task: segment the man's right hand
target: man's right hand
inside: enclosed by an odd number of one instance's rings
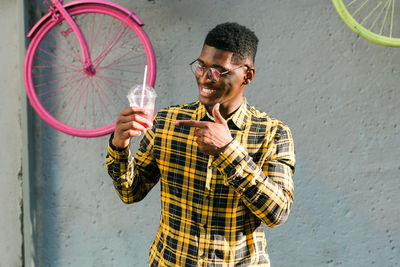
[[[146,114],[146,111],[144,109],[136,107],[131,107],[119,113],[116,124],[114,132],[114,136],[112,142],[114,146],[121,149],[126,148],[129,144],[129,142],[132,137],[136,137],[141,135],[141,133],[146,131],[145,125],[152,127],[152,123],[145,118],[139,115],[142,115]]]

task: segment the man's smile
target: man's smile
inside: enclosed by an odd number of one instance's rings
[[[210,96],[217,92],[215,89],[212,89],[204,87],[200,87],[200,91],[202,95],[206,96]]]

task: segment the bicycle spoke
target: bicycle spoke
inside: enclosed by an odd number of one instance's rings
[[[377,10],[382,3],[381,1],[366,17],[359,23],[362,25],[363,25],[366,20]]]
[[[350,6],[358,0],[354,0],[352,1],[348,4],[346,6],[347,8],[352,7]]]
[[[90,34],[90,38],[91,36],[90,41],[91,39],[89,47],[93,47],[94,43],[93,44],[94,40],[95,24],[96,18],[96,14],[93,14],[93,18],[92,27]]]
[[[113,18],[108,29],[108,31],[104,39],[105,39],[104,42],[103,46],[102,47],[102,51],[104,51],[106,46],[107,46],[108,40],[108,38],[106,38],[111,36],[111,31],[113,27],[115,19]]]
[[[78,100],[71,112],[69,117],[67,118],[67,122],[68,124],[71,115],[75,112],[75,119],[73,124],[75,128],[76,127],[78,119],[79,111],[78,113],[79,109],[80,103],[83,95],[85,91],[86,90],[81,90],[81,92],[79,96]]]
[[[105,66],[101,67],[100,66],[96,69],[104,69],[109,67],[110,66],[121,63],[127,61],[129,61],[135,59],[139,57],[145,57],[145,53],[140,53],[142,54],[135,55],[132,57],[127,57],[133,52],[129,51],[128,52],[124,54],[112,62]],[[135,51],[137,49],[136,47]]]
[[[97,117],[95,115],[95,111],[94,90],[95,90],[93,85],[93,81],[91,78],[90,82],[91,88],[90,93],[91,91],[91,97],[92,103],[91,108],[92,106],[92,114],[93,118]],[[94,118],[93,123],[93,127],[96,128],[96,121]]]
[[[71,79],[75,79],[75,78],[80,75],[79,74],[72,76],[71,75],[68,79],[64,79],[66,80],[66,83],[56,88],[49,90],[46,91],[39,94],[38,93],[38,97],[42,97],[51,93],[52,93],[52,95],[48,97],[51,98],[54,96],[63,89],[72,83],[74,83],[76,80],[75,81]],[[45,104],[51,99],[47,99],[47,100],[42,103]],[[85,78],[81,76],[81,79],[83,79]]]
[[[369,30],[373,29],[380,18],[384,12],[385,9],[387,4],[390,1],[387,1],[383,6],[381,10],[376,18],[369,29]],[[380,2],[379,4],[380,6],[382,2]]]
[[[84,91],[86,93],[85,100],[85,105],[83,106],[88,107],[88,103],[89,87],[89,83],[87,83],[87,85]],[[87,128],[87,113],[88,109],[86,108],[83,110],[85,111],[84,114],[84,118],[83,122],[84,128]]]
[[[88,14],[84,14],[83,21],[84,21],[83,24],[84,26],[82,28],[84,27],[85,29],[84,33],[85,32],[86,34],[84,35],[88,38],[85,39],[88,41],[90,33],[89,29],[88,31],[88,27],[87,20]]]
[[[128,39],[120,44],[120,45],[115,48],[120,48],[124,46],[130,42],[138,38],[136,37],[138,36],[133,36],[129,39]],[[131,51],[133,51],[137,50],[137,49],[142,47],[141,45],[137,45],[136,47],[131,49]]]
[[[125,40],[127,41],[122,42],[117,46],[113,47],[113,49],[118,49],[122,47],[123,47],[130,42],[135,39],[137,39],[136,35],[135,37],[134,35],[132,38]],[[135,48],[131,48],[130,50],[131,54],[133,50],[134,51],[141,47],[141,45],[137,45]],[[124,29],[124,32],[126,29],[128,28]],[[122,34],[121,36],[123,36]]]
[[[42,41],[48,44],[54,48],[54,49],[60,51],[61,53],[62,51],[64,55],[72,57],[74,59],[78,59],[76,60],[81,61],[81,59],[76,57],[77,56],[72,53],[70,53],[75,51],[71,50],[71,52],[68,51],[65,51],[62,47],[58,46],[55,44],[47,40],[44,40]]]
[[[85,80],[82,80],[79,86],[77,87],[81,89],[81,90],[79,90],[80,93],[77,101],[73,107],[72,110],[68,116],[66,120],[66,123],[68,123],[71,117],[74,113],[76,114],[75,117],[74,125],[76,128],[76,124],[78,116],[80,103],[83,93],[84,95],[85,90],[82,90],[83,87],[82,86]],[[77,89],[76,92],[75,91],[74,96],[78,91]]]
[[[39,84],[34,85],[35,88],[39,88],[45,86],[53,84],[56,84],[63,81],[68,81],[72,78],[69,76],[68,77],[64,77],[62,78],[56,79],[49,81],[44,82]],[[71,77],[75,77],[81,74],[82,73],[78,73],[75,75]]]
[[[126,83],[131,84],[129,85],[135,84],[138,82],[136,81],[130,80],[118,78],[108,76],[104,75],[99,75],[101,74],[97,75],[97,77],[98,77],[105,80],[110,81],[116,81],[121,83],[119,84]],[[145,72],[139,72],[142,74]]]
[[[74,78],[78,78],[79,75],[80,74],[69,77],[68,79],[63,79],[66,81],[62,85],[53,89],[48,90],[40,93],[40,95],[38,92],[38,97],[43,97],[51,93],[52,93],[47,99],[43,101],[43,104],[45,104],[49,101],[55,96],[62,90],[68,86],[80,80],[82,80],[86,77],[80,76],[79,80]],[[71,79],[76,79],[74,80]]]
[[[99,65],[110,52],[112,50],[116,43],[120,42],[119,41],[124,35],[128,27],[125,24],[125,27],[121,27],[123,26],[122,22],[118,29],[117,33],[115,33],[112,39],[106,49],[102,51],[98,57],[94,60],[96,68]],[[124,29],[121,33],[121,28],[125,28]]]
[[[76,47],[71,46],[71,45],[68,41],[67,43],[66,37],[62,38],[61,38],[52,32],[49,33],[49,34],[58,41],[59,41],[61,45],[65,47],[65,48],[70,50],[73,54],[74,55],[73,58],[77,60],[81,63],[82,63],[82,61],[79,55],[79,53],[76,49]],[[69,35],[68,33],[67,37]],[[55,48],[57,48],[56,45]]]
[[[118,89],[121,91],[125,91],[120,87],[120,83],[115,83],[108,78],[104,76],[96,76],[102,80],[108,89],[119,99],[120,103],[127,103],[126,101],[126,97],[121,98],[117,91],[114,91],[114,88]],[[106,84],[109,83],[110,85]],[[126,88],[129,89],[129,87]]]
[[[91,49],[90,51],[92,55],[92,52],[94,45],[95,44],[99,33],[103,25],[104,21],[104,17],[105,17],[103,13],[103,17],[102,15],[101,21],[96,33],[90,49]]]
[[[85,79],[81,79],[79,84],[77,83],[78,84],[74,87],[71,87],[63,96],[54,107],[55,109],[55,106],[61,103],[61,101],[65,99],[70,92],[73,92],[65,102],[61,110],[57,115],[57,119],[59,120],[61,116],[65,111],[68,107],[77,93],[81,91],[82,85],[84,83]],[[80,110],[78,109],[73,108],[71,112],[73,113],[74,111],[78,112]],[[66,122],[68,122],[70,116],[69,115]]]
[[[115,22],[114,18],[113,18],[108,29],[107,35],[105,37],[104,43],[102,47],[101,51],[98,56],[99,58],[102,54],[104,50],[105,51],[108,46],[109,42],[108,37],[112,38],[111,37],[111,31],[114,25],[114,20]]]
[[[44,73],[36,75],[33,75],[34,80],[38,79],[42,79],[48,77],[56,76],[60,76],[64,74],[70,74],[78,72],[80,72],[80,70],[69,70],[71,71],[56,72],[52,72]]]
[[[54,59],[59,60],[65,63],[66,64],[68,65],[66,66],[72,66],[76,68],[78,68],[78,67],[73,65],[69,62],[62,58],[61,58],[53,53],[51,53],[41,48],[39,48],[39,52],[40,51],[50,56],[51,57],[56,58]]]
[[[67,63],[63,65],[59,64],[55,65],[53,61],[49,61],[38,56],[34,58],[36,59],[34,60],[39,61],[42,63],[48,63],[52,65],[34,65],[33,68],[41,69],[52,68],[58,68],[69,69],[73,71],[81,71],[82,69],[82,67],[81,66],[77,66],[71,63],[69,64]]]
[[[72,65],[68,66],[66,65],[53,64],[49,65],[36,65],[32,66],[33,69],[37,69],[39,71],[45,69],[66,69],[71,71],[72,72],[80,72],[82,71],[81,68],[79,68],[75,66]],[[48,62],[48,63],[52,63],[52,62],[39,58],[35,58],[39,61]]]
[[[98,67],[97,70],[99,70],[108,69],[112,67],[125,66],[143,66],[147,63],[139,63],[124,65],[118,65],[118,64],[131,61],[131,60],[137,58],[145,56],[143,55],[145,54],[140,54],[142,55],[139,55],[129,58],[126,57],[124,58],[121,57],[120,59],[110,63],[110,64],[107,65],[102,67]]]
[[[43,105],[45,105],[56,96],[59,97],[58,94],[59,92],[68,86],[72,86],[71,87],[67,87],[70,88],[66,90],[63,95],[64,96],[68,95],[70,91],[71,91],[73,87],[74,89],[74,85],[79,83],[80,81],[81,83],[85,80],[84,79],[82,76],[81,78],[71,83],[69,83],[57,88],[57,90],[53,92],[54,93],[50,96],[44,101],[43,100]],[[58,101],[61,101],[63,97],[62,98]],[[49,110],[52,111],[52,110],[53,109]]]
[[[113,107],[116,113],[119,113],[119,108],[116,104],[117,101],[113,101],[110,97],[111,94],[106,92],[111,92],[113,96],[117,96],[117,97],[119,101],[118,103],[123,103],[121,104],[126,105],[127,103],[126,98],[121,98],[117,92],[117,91],[113,89],[116,88],[115,86],[111,87],[107,84],[106,83],[107,81],[96,79],[95,82],[102,94],[106,98],[108,103]],[[99,82],[100,80],[104,86],[101,86]],[[117,88],[121,91],[123,91],[123,89],[119,88]],[[106,87],[104,90],[103,87]],[[114,119],[111,116],[112,120]],[[106,106],[105,106],[106,108],[108,107]]]
[[[49,114],[50,113],[64,100],[71,91],[73,91],[74,87],[69,88],[71,89],[69,89],[65,92],[64,93],[56,102],[49,110]],[[76,88],[75,92],[71,97],[70,100],[72,97],[72,96],[76,94],[76,91],[80,90],[78,86],[75,87]],[[60,112],[57,117],[57,120],[61,114]],[[68,104],[68,100],[67,103],[64,107],[65,109]],[[82,77],[81,81],[85,80]]]
[[[84,81],[88,81],[84,79],[79,87],[80,88],[79,93],[78,101],[77,101],[72,109],[72,110],[67,118],[67,120],[66,122],[68,123],[72,115],[75,113],[75,120],[73,126],[76,127],[77,127],[76,123],[77,123],[79,115],[79,108],[81,100],[84,94],[87,92],[88,88],[88,84],[87,83],[86,87],[82,86]],[[86,107],[86,104],[83,106]],[[78,92],[78,91],[79,90],[75,91]]]
[[[388,0],[387,5],[386,11],[381,27],[379,34],[381,35],[383,31],[384,25],[385,25],[388,14],[390,8],[391,2],[391,0]]]
[[[104,102],[101,96],[102,93],[106,98],[107,98],[108,102],[112,104],[117,112],[118,112],[118,109],[114,103],[105,92],[104,92],[96,79],[94,79],[94,81],[96,85],[97,91],[96,90],[100,103],[101,103],[101,107],[104,107],[105,110],[110,119],[110,121],[113,121],[114,119],[111,114],[107,106]],[[103,108],[101,108],[103,122],[103,126],[106,126],[106,124],[104,116]],[[98,92],[101,90],[103,92]]]
[[[128,60],[130,60],[125,58],[134,51],[139,50],[137,49],[141,48],[141,45],[137,45],[136,47],[129,49],[129,51],[114,61],[115,62],[123,58],[124,58],[124,61]],[[134,38],[126,40],[127,41],[123,42],[117,46],[112,48],[116,50],[122,47],[132,40],[136,38],[135,36]],[[137,57],[144,56],[145,56],[145,53],[141,53],[143,54],[136,55],[132,58],[130,59],[133,59]],[[100,67],[101,61],[99,64],[98,62],[96,69],[102,68],[106,68],[104,67]],[[104,57],[105,58],[107,55],[104,56]],[[111,48],[110,51],[111,53]]]
[[[131,73],[142,74],[145,72],[141,71],[137,71],[126,69],[121,69],[116,67],[131,67],[140,66],[144,66],[146,65],[145,61],[144,63],[131,64],[127,65],[122,65],[114,67],[109,67],[106,69],[110,70],[114,70],[118,71]],[[121,81],[123,81],[122,79]]]
[[[395,4],[394,0],[391,2],[393,3],[392,6],[392,14],[391,18],[390,31],[390,36],[392,39],[393,26],[394,12],[394,4]]]
[[[367,4],[369,0],[365,0],[365,1],[352,15],[353,17],[356,16],[357,13]]]

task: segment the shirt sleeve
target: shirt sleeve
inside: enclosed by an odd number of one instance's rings
[[[118,195],[123,202],[127,204],[137,202],[143,199],[159,180],[160,174],[159,170],[154,160],[152,151],[154,142],[154,127],[146,131],[142,139],[141,139],[139,148],[135,156],[132,157],[129,147],[121,150],[114,147],[111,142],[113,136],[110,137],[106,159],[106,169],[113,181],[114,186]]]
[[[289,128],[286,125],[280,124],[276,127],[273,139],[266,145],[264,153],[265,159],[259,166],[255,163],[241,144],[236,140],[230,143],[222,153],[215,158],[213,164],[221,172],[225,175],[225,185],[233,187],[236,192],[240,195],[243,201],[249,209],[269,227],[274,227],[284,223],[287,219],[292,205],[294,192],[293,177],[295,165],[295,156],[293,139]]]

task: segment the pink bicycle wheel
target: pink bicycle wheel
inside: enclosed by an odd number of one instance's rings
[[[110,133],[114,130],[117,114],[129,106],[126,96],[128,91],[131,87],[142,83],[145,65],[148,65],[147,84],[154,86],[156,71],[156,66],[154,52],[148,37],[139,25],[126,14],[112,7],[92,4],[85,4],[66,8],[81,29],[88,45],[94,68],[93,73],[85,70],[78,39],[67,23],[62,18],[56,19],[50,18],[38,29],[29,46],[26,54],[24,70],[25,88],[31,104],[40,117],[55,129],[74,136],[85,137],[95,137]]]

